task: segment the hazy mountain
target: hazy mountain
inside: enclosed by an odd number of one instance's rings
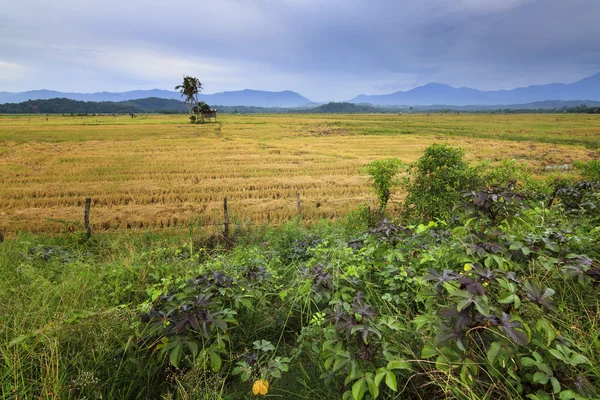
[[[360,95],[349,101],[355,103],[365,103],[377,105],[431,105],[435,104],[454,105],[489,105],[520,104],[551,100],[560,100],[564,101],[585,99],[594,100],[600,100],[600,73],[571,84],[558,84],[536,85],[509,90],[485,91],[468,88],[455,88],[446,84],[432,83],[407,91],[400,91],[385,95]]]
[[[0,92],[0,104],[7,103],[19,103],[31,100],[43,100],[55,98],[66,98],[72,100],[102,102],[108,101],[117,102],[149,98],[157,98],[177,100],[183,100],[179,92],[155,89],[151,90],[138,90],[119,93],[106,92],[88,93],[66,93],[48,90],[38,90],[16,93]],[[233,106],[238,105],[262,107],[292,107],[307,106],[311,101],[297,93],[291,91],[273,92],[253,90],[242,90],[208,94],[199,94],[199,100],[204,101],[211,105],[222,105]]]

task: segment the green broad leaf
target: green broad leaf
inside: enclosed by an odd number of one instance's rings
[[[492,366],[495,362],[499,353],[502,348],[501,344],[498,342],[493,342],[487,352],[487,359]]]
[[[551,397],[546,392],[540,391],[538,391],[534,394],[528,394],[526,397],[533,400],[551,400]]]
[[[391,371],[387,371],[385,378],[385,382],[386,384],[391,390],[396,391],[397,391],[397,380],[395,374]]]
[[[557,359],[566,362],[568,362],[568,356],[562,352],[558,350],[554,349],[549,349],[549,352]]]
[[[560,400],[573,400],[571,399],[578,400],[586,400],[587,398],[583,396],[582,396],[575,392],[571,390],[566,390],[561,392],[560,392],[559,396]]]
[[[381,382],[381,381],[385,376],[387,372],[388,371],[384,368],[380,368],[376,371],[378,371],[374,378],[374,381],[377,386],[379,386]]]
[[[545,333],[546,337],[546,346],[550,346],[553,341],[555,340],[556,336],[556,332],[554,328],[552,326],[547,320],[542,318],[537,321],[536,326],[536,330],[539,332]]]
[[[220,369],[222,364],[222,360],[220,356],[215,352],[210,350],[209,355],[210,361],[210,365],[211,369],[215,372],[218,372]]]
[[[271,376],[275,377],[276,378],[281,378],[281,371],[278,369],[274,368],[270,370]]]
[[[462,298],[471,300],[472,299],[472,295],[468,292],[463,290],[459,290],[457,289],[453,293],[449,293],[453,296],[461,297]]]
[[[333,372],[334,372],[338,370],[344,366],[348,361],[348,358],[336,357],[333,367]]]
[[[501,268],[504,264],[504,260],[499,256],[494,254],[494,255],[491,256],[494,260],[499,268]]]
[[[289,294],[287,290],[284,290],[279,293],[279,294],[281,301],[285,301],[286,297],[287,299],[288,294]]]
[[[536,361],[529,357],[523,357],[522,359],[521,357],[521,362],[524,367],[531,367],[536,365],[537,363]]]
[[[551,243],[546,243],[546,248],[552,251],[557,253],[560,252],[560,247],[558,245]]]
[[[514,305],[515,309],[517,309],[519,308],[521,304],[521,300],[519,296],[515,294],[514,297]]]
[[[436,362],[436,368],[441,371],[448,371],[452,369],[452,366],[449,362],[447,358],[441,355],[437,357]]]
[[[483,296],[484,297],[477,298],[473,301],[477,309],[482,315],[487,316],[490,314],[490,307],[487,300],[487,297]]]
[[[350,372],[346,378],[344,382],[345,385],[349,385],[349,383],[359,378],[363,375],[363,372],[359,367],[358,363],[352,360],[351,365]]]
[[[414,318],[412,322],[415,324],[417,330],[421,330],[423,327],[431,322],[431,317],[427,315],[421,315]]]
[[[336,358],[335,356],[329,356],[324,362],[324,367],[327,371],[330,368]]]
[[[366,382],[365,378],[361,378],[353,384],[352,389],[352,395],[354,400],[360,400],[362,399],[367,388],[366,387]]]
[[[546,373],[537,371],[533,376],[533,382],[544,384],[548,383],[549,379],[548,375]]]
[[[573,366],[576,366],[580,364],[588,364],[589,362],[589,360],[585,357],[582,355],[573,352],[573,353],[569,359],[569,364]]]
[[[551,377],[550,380],[551,383],[553,388],[553,392],[554,394],[558,394],[561,390],[561,386],[559,382],[555,377]]]
[[[474,301],[469,298],[470,299],[462,299],[460,300],[456,303],[457,311],[460,312],[465,308],[470,305]]]
[[[473,380],[468,367],[466,364],[462,366],[460,374],[460,378],[463,383],[469,386],[473,386]]]
[[[242,382],[247,382],[250,377],[249,373],[247,371],[243,371],[241,375],[241,378]]]
[[[435,347],[429,346],[424,346],[421,352],[421,358],[428,359],[438,355],[438,351]]]
[[[324,342],[322,346],[323,350],[327,350],[327,349],[331,350],[335,350],[335,343],[338,341],[336,340],[328,340]]]
[[[199,350],[198,345],[197,343],[189,340],[186,340],[185,343],[186,345],[190,350],[193,356],[193,358],[196,358],[197,355]]]
[[[378,397],[379,393],[379,388],[377,383],[372,379],[374,378],[366,377],[366,380],[369,392],[372,398],[375,399]]]
[[[493,260],[492,256],[487,256],[484,261],[484,265],[488,268],[491,268],[492,265],[494,260]]]
[[[183,355],[183,343],[179,341],[173,347],[170,351],[169,354],[169,359],[171,364],[177,368],[178,368],[179,363]]]
[[[411,363],[405,360],[393,360],[389,362],[388,361],[387,369],[390,370],[401,369],[405,369],[410,370],[411,368]]]
[[[265,352],[269,351],[273,351],[276,349],[275,348],[271,342],[263,339],[263,340],[253,342],[253,348],[257,350],[261,350]]]
[[[499,299],[498,298],[498,302],[502,304],[506,304],[511,303],[514,301],[514,294],[507,294]]]

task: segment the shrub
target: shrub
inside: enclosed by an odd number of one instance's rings
[[[591,181],[600,181],[600,159],[596,159],[598,160],[593,160],[586,163],[576,163],[576,168],[583,170],[581,173],[584,178]]]
[[[426,149],[424,154],[416,163],[411,166],[409,175],[404,181],[407,191],[407,197],[405,201],[405,210],[407,215],[427,220],[431,220],[436,218],[449,219],[454,203],[460,199],[463,191],[475,189],[482,185],[482,181],[478,173],[477,169],[469,167],[467,163],[463,160],[464,150],[440,144],[433,144]]]
[[[380,213],[384,212],[391,195],[393,187],[399,183],[396,177],[402,165],[401,161],[395,157],[390,159],[376,160],[366,165],[365,170],[370,176],[373,183],[373,190],[376,192],[378,201],[378,209]]]

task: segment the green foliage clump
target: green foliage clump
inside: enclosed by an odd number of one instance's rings
[[[365,167],[365,171],[369,174],[373,184],[373,188],[377,195],[378,201],[378,209],[380,213],[383,213],[391,196],[393,187],[398,184],[397,175],[402,165],[401,161],[395,157],[390,159],[376,160],[371,162]]]
[[[581,174],[585,180],[586,179],[592,181],[600,182],[600,159],[595,159],[597,160],[592,160],[586,163],[576,163],[576,167],[581,170]]]
[[[407,191],[407,196],[404,203],[407,215],[415,219],[430,220],[437,219],[449,219],[454,204],[461,198],[463,191],[475,189],[482,185],[481,179],[476,169],[469,166],[463,158],[464,150],[441,144],[433,144],[426,149],[424,155],[414,164],[410,168],[409,174],[404,183]]]

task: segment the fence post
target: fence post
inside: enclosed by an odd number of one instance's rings
[[[301,193],[297,192],[297,211],[299,216],[302,216],[301,209],[301,203],[300,194]]]
[[[85,199],[84,218],[84,223],[87,234],[87,237],[90,238],[91,236],[91,231],[89,217],[90,216],[91,198],[87,198]]]
[[[225,197],[223,206],[224,210],[224,237],[227,241],[229,238],[229,219],[228,212],[227,197]]]

